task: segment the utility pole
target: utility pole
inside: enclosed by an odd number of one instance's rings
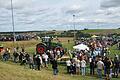
[[[13,5],[13,1],[11,0],[11,14],[12,12],[11,16],[12,14],[11,18],[12,16],[12,21],[13,33],[13,40],[14,38],[13,42],[14,48],[15,46],[15,40],[16,42],[15,33],[15,29],[14,16]]]
[[[75,15],[73,15],[73,21],[74,33],[74,41],[76,39],[76,35],[75,26]]]

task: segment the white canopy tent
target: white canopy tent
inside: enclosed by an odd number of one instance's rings
[[[74,49],[79,51],[84,50],[89,50],[89,47],[87,45],[83,44],[78,44],[80,45],[73,46]]]

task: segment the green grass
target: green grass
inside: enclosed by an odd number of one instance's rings
[[[85,80],[83,79],[89,80],[93,79],[95,80],[99,80],[95,77],[85,76],[84,77],[80,75],[78,76],[72,76],[65,74],[65,71],[63,66],[59,66],[59,75],[55,76],[53,76],[51,67],[50,65],[48,69],[42,69],[41,71],[31,70],[28,68],[23,67],[25,66],[20,66],[20,65],[9,62],[5,63],[4,62],[0,62],[0,74],[1,72],[0,76],[0,80]]]
[[[67,42],[62,42],[63,46],[64,47],[68,49],[68,50],[72,50],[73,48],[74,42],[72,38],[69,43]]]
[[[111,52],[110,56],[112,57],[116,55],[114,54],[116,54],[120,55],[120,50],[118,50],[117,45],[118,44],[114,45],[111,47],[110,48],[110,54]]]
[[[16,41],[15,43],[15,47],[19,47],[20,52],[21,51],[21,47],[24,47],[26,52],[30,53],[34,53],[36,49],[35,49],[37,44],[41,42],[42,41],[33,40],[29,40],[31,41]],[[10,48],[10,49],[13,53],[13,46],[14,48],[13,42],[1,42],[0,44],[3,44],[4,48]]]
[[[120,33],[120,29],[90,29],[88,30],[82,30],[83,33],[94,34],[104,34],[102,35],[113,33]]]
[[[72,50],[73,48],[74,43],[73,38],[65,37],[67,38],[58,38],[59,40],[62,44],[65,49],[66,47],[68,51],[69,49]],[[68,40],[70,40],[69,44],[68,41]],[[53,41],[56,42],[58,41]]]
[[[0,80],[93,80],[91,79],[96,80],[100,80],[95,76],[97,75],[93,76],[90,76],[88,73],[86,76],[76,75],[72,76],[68,74],[66,74],[66,70],[65,66],[63,66],[59,65],[59,74],[56,76],[55,77],[52,73],[52,69],[50,64],[48,69],[46,68],[42,68],[41,71],[32,70],[27,67],[23,66],[21,66],[18,64],[17,64],[10,62],[1,62],[0,60]],[[119,80],[120,78],[116,79],[113,78],[112,80]]]

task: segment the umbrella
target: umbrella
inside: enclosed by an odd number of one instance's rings
[[[92,35],[94,36],[90,36],[93,38],[99,37],[100,36]]]
[[[89,50],[89,47],[88,46],[83,44],[78,44],[80,45],[73,46],[73,48],[80,51],[83,50]]]

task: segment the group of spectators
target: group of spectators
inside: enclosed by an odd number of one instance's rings
[[[79,57],[81,57],[81,59],[78,57],[77,56],[67,61],[66,60],[67,68],[67,73],[72,75],[76,74],[78,75],[80,74],[84,76],[89,73],[91,75],[95,75],[97,73],[99,78],[102,80],[102,71],[104,71],[104,77],[108,80],[112,78],[113,77],[117,78],[120,70],[120,61],[118,57],[116,55],[114,59],[106,57],[96,56],[96,58],[91,58],[90,56],[89,60],[86,59],[86,55],[84,54],[83,54]]]
[[[8,48],[4,50],[3,49],[1,56],[2,54],[2,60],[5,61],[11,60],[15,63],[19,63],[20,65],[24,65],[26,68],[26,66],[33,70],[40,70],[45,67],[46,68],[48,68],[48,64],[52,64],[53,74],[56,75],[58,74],[58,68],[57,59],[61,57],[64,53],[64,51],[62,50],[46,50],[48,51],[42,54],[39,54],[35,53],[32,55],[28,54],[30,53],[24,52],[26,51],[22,48],[21,47],[21,52],[18,48],[14,48],[13,56],[12,54],[11,56],[11,52],[9,48]]]
[[[102,70],[104,70],[104,76],[106,80],[110,80],[112,77],[116,77],[117,79],[120,69],[120,58],[119,58],[120,56],[119,55],[115,55],[113,59],[113,57],[111,58],[110,59],[109,55],[112,54],[109,49],[108,47],[112,45],[113,42],[112,41],[102,40],[103,41],[99,40],[94,40],[96,39],[92,40],[79,41],[79,44],[84,44],[88,46],[89,47],[89,51],[85,49],[86,50],[74,51],[69,51],[69,54],[71,59],[66,61],[67,69],[67,73],[71,74],[72,75],[76,74],[80,74],[84,76],[88,71],[89,69],[89,74],[91,75],[95,75],[95,73],[97,73],[99,78],[101,79],[99,80],[102,80],[103,79],[102,74]]]

